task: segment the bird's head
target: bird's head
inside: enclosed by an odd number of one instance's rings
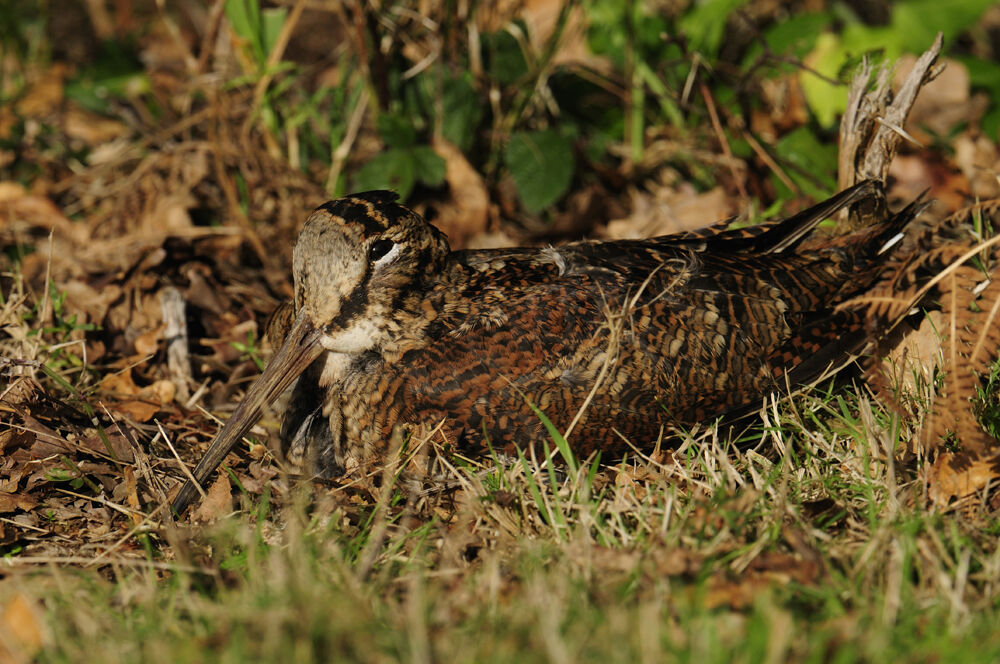
[[[293,252],[293,267],[296,313],[309,319],[316,328],[322,331],[321,345],[329,351],[348,353],[363,352],[377,346],[390,324],[393,310],[398,308],[401,297],[419,287],[422,282],[439,270],[450,249],[443,234],[409,209],[395,203],[396,195],[385,191],[371,191],[330,202],[318,208],[309,218],[300,233]]]
[[[255,382],[194,471],[193,478],[200,486],[258,419],[265,405],[271,402],[325,351],[337,353],[362,353],[377,347],[384,341],[394,325],[393,312],[441,268],[450,251],[445,236],[412,211],[396,203],[396,194],[384,191],[370,191],[329,202],[313,212],[301,231],[293,250],[294,308],[283,342],[260,377]],[[177,495],[172,506],[180,515],[194,498],[199,488],[190,479]]]

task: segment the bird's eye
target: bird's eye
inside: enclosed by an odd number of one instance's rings
[[[384,239],[380,239],[372,244],[369,251],[369,258],[373,263],[386,256],[394,247],[394,243],[392,240]]]

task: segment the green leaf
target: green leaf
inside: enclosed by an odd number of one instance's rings
[[[905,51],[921,53],[930,46],[938,32],[942,32],[946,41],[975,23],[979,16],[994,3],[988,0],[958,0],[954,2],[943,2],[939,0],[912,0],[894,4],[890,26],[868,26],[856,21],[845,25],[840,36],[828,32],[819,35],[812,50],[804,60],[810,68],[826,77],[843,80],[851,73],[862,56],[868,54],[877,55],[876,60],[894,61]],[[804,72],[801,81],[807,104],[823,127],[832,127],[846,106],[846,85],[835,86],[815,75]]]
[[[528,67],[525,57],[517,40],[508,31],[482,35],[489,57],[488,70],[491,78],[504,85],[512,84],[527,73]]]
[[[226,0],[225,13],[234,32],[250,46],[257,61],[261,64],[265,61],[267,55],[263,51],[260,38],[261,30],[261,24],[260,9],[257,0]]]
[[[542,496],[539,488],[533,477],[530,466],[521,450],[518,447],[517,454],[523,470],[525,479],[528,484],[529,491],[540,515],[547,525],[554,528],[556,524]]]
[[[680,27],[683,33],[687,36],[692,49],[700,51],[705,55],[714,56],[718,51],[721,44],[726,21],[730,14],[745,4],[749,0],[703,0],[695,3],[694,8],[683,16],[680,21]]]
[[[446,168],[444,160],[440,157],[428,146],[419,146],[407,149],[392,148],[378,155],[362,167],[353,178],[353,186],[356,191],[376,189],[388,189],[396,191],[404,201],[408,197],[417,181],[432,187],[441,185],[444,181]]]
[[[482,117],[482,110],[475,90],[471,82],[471,74],[467,72],[460,77],[447,80],[443,85],[442,96],[442,119],[441,132],[444,138],[456,146],[463,152],[467,152],[472,146],[475,135],[475,131]]]
[[[910,0],[906,2],[898,2],[894,4],[891,28],[899,37],[902,48],[917,53],[927,50],[939,31],[943,34],[947,43],[962,31],[976,23],[979,18],[987,9],[996,4],[996,0]]]
[[[829,12],[815,12],[792,16],[775,24],[765,31],[763,43],[766,43],[772,52],[801,59],[807,55],[813,48],[818,37],[831,23],[833,19]],[[749,48],[744,60],[744,64],[750,64],[759,57],[763,50],[761,44],[755,43]],[[787,69],[783,67],[775,67],[775,74]]]
[[[428,146],[420,146],[412,149],[411,154],[414,162],[416,179],[425,184],[432,187],[440,186],[444,181],[446,173],[446,164],[444,160]]]
[[[416,141],[416,132],[412,122],[407,118],[394,113],[384,113],[378,116],[377,125],[379,134],[386,145],[392,148],[408,148],[414,145]]]
[[[288,11],[286,7],[267,8],[260,12],[261,16],[260,39],[262,50],[265,55],[265,59],[271,52],[284,25]]]
[[[527,404],[541,421],[546,429],[551,439],[555,444],[558,450],[569,470],[570,475],[576,476],[578,469],[578,464],[575,456],[567,441],[559,430],[544,413],[541,409],[540,409],[526,397],[524,397]]]
[[[790,176],[801,189],[814,198],[818,199],[825,198],[836,186],[835,176],[837,165],[837,149],[835,145],[820,142],[813,131],[806,127],[801,127],[785,135],[775,145],[776,151],[784,163],[795,165],[798,169],[787,169]]]
[[[512,135],[505,151],[505,161],[525,209],[532,213],[537,213],[557,200],[568,190],[575,167],[575,162],[570,139],[552,130],[533,132],[519,132]]]
[[[415,184],[414,161],[410,152],[406,150],[396,149],[391,149],[378,155],[362,167],[353,178],[353,188],[357,191],[362,191],[376,189],[388,189],[396,191],[404,201],[407,197]]]

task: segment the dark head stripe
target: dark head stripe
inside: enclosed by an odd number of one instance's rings
[[[360,224],[366,237],[381,233],[391,226],[395,225],[399,219],[409,214],[408,210],[395,202],[398,198],[397,194],[387,191],[377,190],[355,194],[323,204],[316,210],[324,210],[333,216],[341,218],[345,224]]]

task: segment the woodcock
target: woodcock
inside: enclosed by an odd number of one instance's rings
[[[465,454],[484,453],[489,445],[509,453],[546,443],[548,436],[533,403],[563,432],[576,420],[568,441],[582,458],[599,449],[606,460],[653,444],[666,430],[758,409],[766,395],[810,382],[847,360],[866,339],[858,315],[835,308],[866,290],[881,276],[888,249],[923,206],[917,202],[865,229],[832,240],[809,237],[817,224],[846,206],[867,204],[882,195],[880,184],[868,180],[786,220],[741,230],[727,230],[726,221],[697,232],[632,241],[583,242],[552,248],[451,251],[444,235],[385,191],[359,193],[321,206],[306,221],[293,250],[294,301],[268,332],[285,340],[193,473],[201,484],[261,415],[262,408],[297,380],[280,432],[286,452],[306,457],[315,472],[331,477],[379,459],[397,425],[443,423],[443,435]],[[174,509],[181,514],[197,493],[190,480],[175,498]]]

